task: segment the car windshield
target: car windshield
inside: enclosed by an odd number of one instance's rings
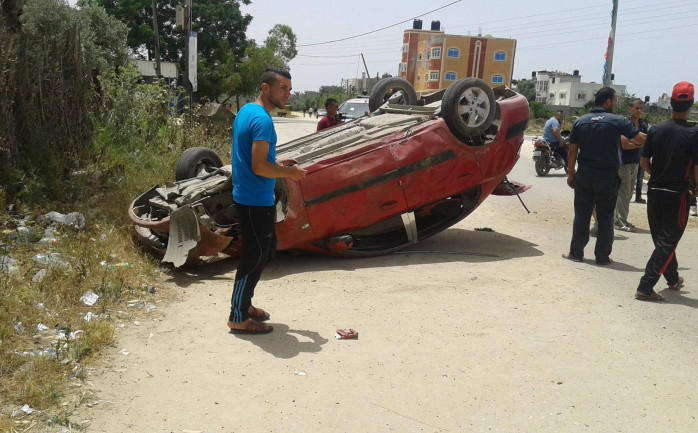
[[[339,109],[339,113],[341,113],[347,117],[356,118],[363,116],[369,112],[369,106],[368,101],[350,101],[352,100],[344,102]]]

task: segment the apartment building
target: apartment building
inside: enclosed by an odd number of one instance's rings
[[[511,86],[516,45],[516,39],[495,38],[489,35],[477,36],[448,35],[440,29],[440,21],[432,21],[430,30],[422,30],[422,20],[414,20],[413,28],[404,31],[402,51],[402,60],[399,66],[399,76],[410,82],[418,93],[427,93],[446,88],[454,81],[469,77],[479,77],[492,86],[503,85]]]

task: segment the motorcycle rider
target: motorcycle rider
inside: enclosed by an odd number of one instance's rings
[[[552,150],[557,156],[558,161],[564,165],[567,165],[567,151],[564,140],[560,133],[561,127],[563,120],[563,113],[561,110],[557,110],[551,118],[545,122],[543,133],[543,137],[550,145]]]

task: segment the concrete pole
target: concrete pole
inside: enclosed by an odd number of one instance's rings
[[[606,55],[606,61],[604,66],[603,83],[604,86],[607,87],[611,85],[612,68],[615,38],[616,24],[617,18],[618,4],[618,0],[612,0],[613,4],[612,17],[611,30],[609,35],[608,44]]]
[[[160,50],[160,43],[157,16],[156,0],[153,0],[152,3],[153,19],[154,41],[155,68],[156,77],[160,79],[161,73]]]

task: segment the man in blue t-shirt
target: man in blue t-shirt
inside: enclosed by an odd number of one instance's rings
[[[569,252],[562,255],[567,259],[579,262],[583,261],[585,247],[589,240],[589,226],[593,209],[596,208],[598,232],[595,248],[596,263],[600,265],[611,264],[610,254],[612,250],[614,232],[613,227],[614,212],[620,183],[618,172],[620,162],[621,134],[639,145],[644,144],[646,135],[638,130],[631,121],[621,116],[613,114],[616,103],[615,90],[609,87],[602,87],[595,96],[595,106],[590,113],[582,116],[574,123],[570,135],[568,175],[567,183],[574,191],[574,211],[573,232]]]
[[[297,181],[305,177],[306,171],[293,160],[276,161],[276,146],[277,138],[270,112],[276,109],[283,109],[291,95],[291,75],[286,71],[268,68],[261,76],[260,93],[255,101],[242,107],[236,116],[233,127],[233,147],[232,156],[233,178],[233,197],[236,208],[242,245],[242,255],[238,264],[232,296],[228,327],[235,333],[270,333],[274,327],[261,323],[269,318],[269,313],[252,305],[254,290],[264,268],[270,259],[270,253],[276,248],[274,190],[276,179],[284,177]]]
[[[543,137],[550,145],[553,152],[557,154],[561,162],[566,165],[568,157],[567,149],[565,147],[565,143],[560,133],[563,119],[563,112],[559,110],[554,113],[554,116],[547,120],[544,126],[543,133]]]

